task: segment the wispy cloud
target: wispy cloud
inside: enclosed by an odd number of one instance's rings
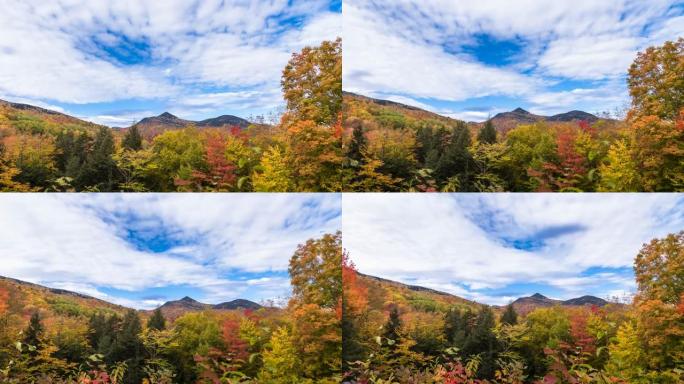
[[[609,2],[527,0],[523,1],[489,0],[462,2],[443,0],[400,0],[389,3],[372,0],[350,0],[345,2],[344,15],[345,48],[344,87],[350,91],[368,94],[390,93],[412,98],[421,98],[421,102],[450,102],[452,115],[482,120],[487,116],[463,113],[466,107],[476,104],[492,108],[522,106],[534,111],[557,111],[586,108],[592,112],[622,107],[628,98],[625,85],[627,69],[639,50],[684,35],[684,7],[676,0],[621,0]]]
[[[340,195],[315,195],[309,194],[159,195],[155,194],[125,195],[105,194],[79,195],[0,194],[0,260],[0,274],[46,285],[73,289],[102,298],[116,300],[133,300],[107,293],[106,289],[145,293],[147,289],[172,286],[194,287],[202,291],[202,299],[211,302],[225,301],[242,294],[257,300],[286,295],[289,291],[287,273],[288,262],[297,245],[313,237],[339,229]],[[141,300],[135,306],[145,306]]]
[[[634,282],[631,268],[635,256],[644,242],[671,232],[684,229],[683,199],[676,195],[614,194],[595,195],[511,194],[465,195],[411,195],[348,194],[343,196],[343,216],[344,246],[362,272],[406,282],[422,281],[426,286],[497,304],[511,290],[530,293],[523,284],[537,284],[537,288],[564,298],[585,294],[604,296],[615,290],[634,290]]]
[[[0,0],[0,85],[0,98],[15,100],[19,98],[58,105],[72,113],[82,115],[83,106],[95,103],[110,103],[105,108],[115,107],[118,102],[136,100],[141,106],[152,99],[165,108],[176,107],[187,112],[186,118],[196,118],[248,109],[251,114],[274,109],[273,91],[279,89],[280,74],[291,54],[306,45],[317,44],[326,39],[333,39],[341,34],[341,15],[328,0],[300,1],[275,0],[266,2],[254,0],[242,1],[195,0],[191,1],[73,1],[61,0],[50,2]],[[233,93],[235,102],[226,105],[214,104],[209,107],[182,103],[187,95],[195,98],[219,93]],[[103,110],[87,114],[91,120],[117,125],[118,121]],[[250,106],[235,110],[241,100]]]

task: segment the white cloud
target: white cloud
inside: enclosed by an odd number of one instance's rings
[[[254,297],[273,297],[276,292],[280,294],[287,279],[269,278],[246,283],[236,277],[241,273],[286,272],[289,259],[298,244],[327,232],[335,232],[339,227],[339,217],[335,216],[340,204],[338,195],[234,194],[229,195],[163,194],[118,195],[112,194],[78,195],[0,194],[0,260],[0,274],[32,282],[71,284],[78,291],[104,298],[95,287],[107,287],[132,291],[171,285],[187,285],[201,288],[209,301],[220,301],[250,289]],[[140,238],[154,239],[161,233],[176,246],[161,253],[138,247],[128,239],[128,231],[135,231]]]
[[[635,286],[631,278],[609,272],[601,274],[583,275],[590,268],[629,268],[642,244],[653,238],[684,228],[684,220],[678,195],[613,194],[591,195],[538,194],[437,195],[399,194],[345,194],[343,198],[343,244],[361,272],[402,281],[423,280],[427,286],[464,295],[463,287],[467,286],[466,297],[484,296],[487,288],[501,288],[510,284],[536,282],[557,287],[570,296],[595,289],[601,284],[610,284],[627,290]],[[507,245],[501,238],[531,238],[558,228],[575,228],[546,237],[544,247],[524,251]]]
[[[341,33],[340,15],[327,11],[328,0],[300,1],[275,0],[267,2],[255,0],[239,1],[204,0],[200,1],[171,0],[167,1],[137,0],[111,1],[59,0],[47,3],[35,0],[22,1],[0,0],[0,92],[0,96],[7,98],[29,98],[81,104],[133,99],[165,99],[198,93],[197,89],[207,86],[214,90],[224,86],[237,91],[260,85],[269,93],[279,87],[280,74],[292,52],[300,50],[304,44],[316,44],[325,39],[333,38]],[[117,51],[122,57],[133,52],[144,55],[144,60],[121,61],[112,55]],[[90,119],[103,122],[112,120],[108,115]],[[296,25],[281,21],[289,19],[301,20]]]
[[[550,87],[563,80],[596,81],[596,92],[607,86],[601,82],[618,80],[623,82],[628,68],[638,51],[648,46],[681,36],[684,30],[681,12],[671,8],[677,0],[620,0],[604,2],[590,0],[564,1],[525,0],[513,2],[505,0],[490,0],[455,2],[448,0],[398,0],[389,5],[385,2],[370,0],[349,0],[344,3],[345,60],[344,73],[344,86],[347,90],[364,94],[383,93],[398,93],[406,96],[449,101],[459,101],[487,96],[516,97],[534,104],[541,93],[549,100]],[[523,52],[513,56],[512,63],[495,65],[481,62],[463,48],[478,44],[478,37],[484,35],[506,41],[517,41]],[[612,87],[616,93],[592,110],[619,107],[626,96],[625,88]],[[557,110],[567,110],[577,105],[582,95],[577,93],[571,97],[567,94],[559,95],[554,100],[564,103]]]

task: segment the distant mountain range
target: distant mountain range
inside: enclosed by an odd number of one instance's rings
[[[526,314],[539,307],[550,307],[558,305],[563,306],[585,306],[585,305],[602,307],[610,303],[603,299],[591,295],[587,295],[567,300],[558,300],[549,298],[539,293],[536,293],[531,296],[519,298],[511,303],[516,311],[521,314]]]
[[[186,296],[181,299],[167,302],[160,306],[159,308],[166,318],[174,319],[187,312],[210,310],[230,310],[243,309],[256,310],[262,308],[262,306],[249,300],[243,299],[238,299],[213,305],[199,302],[187,296]]]
[[[490,120],[499,132],[505,132],[521,124],[531,124],[536,122],[569,123],[581,121],[585,121],[592,123],[601,120],[610,120],[600,118],[590,113],[576,110],[550,116],[546,116],[533,114],[521,108],[517,108],[511,111],[499,113],[492,117]],[[382,108],[391,110],[402,115],[416,119],[432,119],[444,122],[456,122],[458,120],[416,107],[388,100],[377,99],[348,92],[343,92],[344,97],[346,102],[351,102],[369,104]],[[468,126],[475,129],[482,126],[485,122],[467,122]]]
[[[167,130],[183,128],[192,125],[201,128],[217,128],[238,127],[242,129],[246,128],[251,124],[248,120],[232,115],[224,115],[199,121],[195,121],[182,119],[168,112],[165,112],[157,116],[143,118],[138,122],[132,125],[137,127],[145,138],[149,139]],[[0,100],[0,113],[3,110],[24,114],[28,114],[36,118],[49,122],[78,125],[87,128],[96,128],[104,126],[93,123],[59,112],[36,106],[26,104],[16,103]],[[121,129],[124,130],[131,127]]]
[[[601,307],[610,303],[606,300],[593,296],[587,295],[567,300],[560,300],[552,299],[538,293],[531,296],[519,298],[511,303],[518,314],[526,314],[537,308],[543,307],[562,306],[597,306]],[[406,284],[395,281],[359,273],[359,276],[366,281],[386,287],[390,287],[394,290],[399,292],[404,291],[421,293],[419,294],[441,302],[454,303],[458,303],[470,305],[480,305],[482,304],[452,294],[437,290],[420,286]],[[491,306],[496,309],[500,309],[504,306]],[[405,293],[399,296],[410,296]]]
[[[46,302],[51,305],[56,305],[60,308],[68,307],[66,303],[91,308],[99,308],[121,312],[127,309],[126,307],[108,302],[104,300],[87,295],[63,289],[52,288],[11,278],[0,276],[0,294],[3,290],[3,285],[10,286],[19,291],[27,294],[34,299],[39,298],[42,302]],[[205,304],[186,296],[180,300],[168,301],[159,307],[166,318],[172,320],[187,312],[211,310],[221,311],[228,310],[238,310],[245,309],[256,310],[262,308],[262,306],[249,300],[243,299],[237,299],[217,304]],[[148,314],[153,311],[141,311]]]
[[[238,127],[243,129],[249,126],[250,122],[237,116],[229,115],[223,115],[218,117],[197,121],[188,120],[182,119],[168,112],[165,112],[157,116],[144,118],[133,125],[137,127],[143,137],[150,138],[166,130],[173,129],[180,129],[192,125],[198,127],[211,127],[215,128],[226,127]]]
[[[538,122],[572,122],[585,121],[589,123],[593,123],[601,119],[600,118],[592,114],[582,111],[574,110],[569,112],[548,116],[539,115],[533,114],[521,108],[517,108],[512,111],[508,112],[499,113],[494,116],[490,120],[498,131],[507,131],[521,124],[530,124]]]

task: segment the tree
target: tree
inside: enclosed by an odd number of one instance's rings
[[[254,172],[252,179],[253,186],[255,192],[287,192],[293,190],[294,184],[291,178],[291,171],[287,163],[287,156],[279,146],[270,146],[261,158],[261,163],[260,172]]]
[[[334,234],[326,234],[318,239],[310,239],[304,244],[299,245],[289,262],[289,273],[291,281],[293,300],[299,303],[312,303],[324,308],[335,309],[340,303],[342,291],[342,273],[341,269],[343,252],[341,243],[342,235],[339,231]]]
[[[383,331],[382,336],[385,338],[390,340],[395,343],[399,342],[401,328],[402,324],[398,308],[396,305],[393,305],[390,310],[388,319],[383,327]]]
[[[501,324],[515,325],[518,323],[517,314],[512,304],[508,304],[510,305],[507,305],[501,318]]]
[[[678,362],[684,361],[684,346],[681,342],[684,338],[684,318],[679,311],[684,293],[684,231],[674,234],[670,234],[661,239],[655,239],[643,247],[635,259],[634,267],[638,290],[634,303],[637,314],[637,329],[645,354],[647,366],[652,370],[665,371],[677,367]]]
[[[300,53],[294,53],[283,71],[281,83],[284,97],[287,103],[288,113],[294,116],[296,120],[310,120],[317,124],[321,124],[331,126],[336,120],[341,109],[342,101],[342,40],[339,38],[334,41],[323,41],[319,47],[304,47]]]
[[[478,142],[485,144],[492,144],[496,143],[497,133],[495,128],[491,120],[487,120],[484,125],[480,130],[478,134]]]
[[[294,346],[292,338],[289,331],[286,327],[279,327],[272,335],[270,341],[270,348],[265,351],[263,355],[263,367],[259,374],[258,382],[268,384],[298,384],[302,382],[299,373],[301,370],[301,366],[297,357],[298,353]]]
[[[342,187],[341,171],[344,159],[340,139],[329,129],[317,125],[312,121],[300,121],[289,126],[287,131],[288,159],[288,167],[291,171],[292,180],[296,181],[298,191],[339,191]]]
[[[115,151],[114,139],[110,129],[106,127],[102,127],[95,136],[92,146],[86,157],[85,162],[75,183],[81,188],[90,187],[103,192],[112,191],[116,182],[116,163],[112,157]]]
[[[684,180],[682,176],[684,169],[684,125],[661,119],[655,116],[644,116],[635,119],[631,125],[631,150],[635,165],[640,177],[644,190],[654,192],[684,190]]]
[[[363,163],[364,157],[364,153],[366,153],[367,143],[368,140],[364,134],[363,127],[361,124],[356,124],[353,128],[351,141],[349,147],[347,151],[347,156],[350,160],[355,161],[359,164]]]
[[[499,348],[498,342],[496,336],[493,331],[495,326],[495,320],[493,310],[488,306],[482,306],[476,317],[472,331],[466,338],[463,347],[463,353],[467,356],[474,356],[479,355],[482,360],[476,375],[481,378],[490,379],[494,377],[496,365],[495,361]]]
[[[342,304],[342,259],[341,232],[327,234],[319,239],[312,239],[299,246],[290,260],[289,271],[293,295],[288,306],[293,315],[293,342],[304,366],[303,375],[310,378],[330,377],[341,369],[342,340],[340,308]]]
[[[158,136],[154,139],[152,144],[153,154],[148,167],[154,182],[154,190],[162,192],[174,191],[176,185],[175,181],[186,181],[191,178],[193,171],[206,171],[206,164],[204,144],[197,129],[187,128],[182,130],[169,130]]]
[[[166,329],[166,321],[164,317],[160,308],[156,308],[153,313],[152,317],[148,320],[147,327],[150,329],[160,330],[159,331]]]
[[[29,323],[24,333],[23,342],[28,345],[37,349],[39,349],[42,343],[42,339],[44,330],[39,312],[35,311],[31,316]]]
[[[142,330],[142,325],[139,316],[135,310],[128,310],[122,320],[111,347],[110,352],[106,359],[112,364],[116,362],[125,362],[127,367],[124,377],[124,383],[129,384],[137,384],[142,381],[143,375],[144,346],[140,337]]]
[[[654,116],[671,122],[675,120],[684,106],[684,38],[680,37],[676,42],[668,41],[659,47],[648,47],[645,52],[640,52],[629,70],[628,84],[632,101],[632,109],[629,114],[633,117]]]
[[[122,142],[122,146],[126,149],[130,150],[135,151],[142,149],[142,138],[138,129],[137,125],[134,125],[128,129],[126,133]]]
[[[641,190],[641,179],[637,170],[637,166],[632,156],[629,146],[628,141],[623,139],[617,139],[610,147],[604,164],[599,167],[601,178],[599,186],[599,191],[606,192],[636,192]]]

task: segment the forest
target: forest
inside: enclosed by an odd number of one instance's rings
[[[502,307],[487,306],[453,296],[439,295],[427,289],[411,290],[378,278],[370,278],[357,272],[348,255],[344,255],[343,278],[343,317],[342,321],[344,382],[365,384],[420,383],[476,384],[499,383],[520,384],[607,383],[682,383],[684,378],[684,231],[654,239],[638,251],[634,260],[637,293],[629,303],[612,303],[604,306],[584,305],[539,307],[517,313],[512,304]]]
[[[341,232],[306,241],[291,256],[289,266],[292,294],[286,307],[263,307],[257,310],[221,310],[189,311],[167,319],[159,308],[153,311],[137,311],[83,296],[56,294],[44,287],[16,283],[7,279],[0,279],[0,382],[22,384],[143,384],[201,383],[212,384],[253,383],[293,384],[306,383],[339,383],[341,378],[341,300],[342,284],[340,268],[342,261]]]
[[[433,191],[456,192],[541,191],[600,191],[604,192],[641,191],[684,191],[684,38],[639,52],[628,72],[627,84],[632,103],[625,116],[594,121],[520,123],[510,129],[497,129],[490,119],[483,124],[467,123],[411,107],[391,108],[385,101],[369,102],[363,98],[345,94],[343,106],[344,145],[347,158],[344,189],[350,191]]]
[[[206,128],[189,125],[185,128],[164,129],[152,138],[142,134],[136,125],[126,129],[109,128],[48,111],[40,113],[24,108],[14,108],[0,101],[0,191],[107,191],[154,192],[185,191],[271,192],[292,191],[338,191],[342,189],[340,173],[344,158],[341,143],[341,108],[342,96],[341,75],[342,57],[340,38],[335,41],[325,41],[316,47],[306,47],[293,55],[283,71],[281,82],[286,111],[275,124],[265,124],[261,118],[246,128],[236,127]]]

